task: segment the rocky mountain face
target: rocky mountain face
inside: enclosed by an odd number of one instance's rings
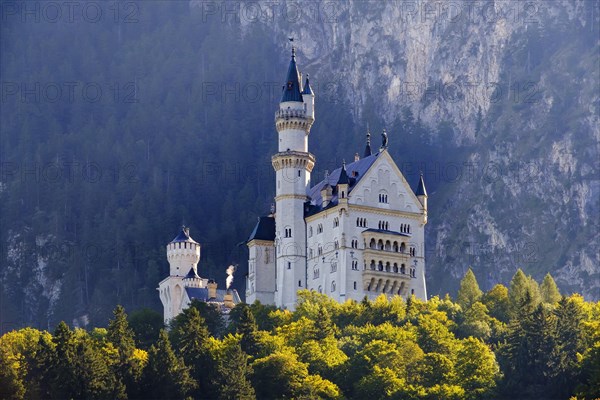
[[[274,38],[293,37],[298,48],[301,67],[309,72],[321,89],[317,102],[336,100],[348,105],[355,123],[365,126],[367,120],[398,129],[390,134],[399,144],[400,164],[414,173],[417,161],[408,154],[416,147],[438,149],[428,154],[425,150],[417,167],[424,172],[430,187],[430,218],[427,244],[428,272],[434,292],[452,289],[470,265],[487,289],[497,282],[507,282],[518,267],[540,280],[546,272],[551,272],[565,291],[582,291],[587,298],[600,299],[599,150],[598,2],[581,1],[497,1],[475,2],[445,1],[357,1],[280,4],[260,3],[260,14],[241,8],[239,20],[249,26],[258,22],[272,30]],[[416,121],[427,129],[420,138],[410,138]]]

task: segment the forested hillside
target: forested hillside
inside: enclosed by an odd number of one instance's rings
[[[122,307],[117,307],[108,327],[84,331],[60,323],[52,334],[30,328],[8,333],[0,338],[0,395],[3,399],[72,398],[109,399],[247,399],[443,399],[452,400],[493,398],[528,399],[566,399],[573,395],[582,400],[600,397],[600,303],[585,302],[581,296],[562,297],[549,274],[540,285],[520,270],[513,277],[509,288],[499,284],[485,294],[481,291],[471,270],[463,277],[457,299],[435,297],[426,302],[413,298],[389,300],[383,295],[374,301],[337,303],[326,296],[307,291],[300,292],[297,311],[289,312],[258,304],[242,304],[233,309],[227,325],[219,312],[204,303],[195,302],[172,322],[169,333],[162,329],[161,315],[148,311],[136,311],[128,319]]]
[[[597,113],[597,38],[597,2],[541,2],[536,24],[470,21],[452,25],[400,25],[393,23],[396,2],[341,2],[335,19],[283,19],[280,14],[255,24],[205,9],[208,2],[156,1],[146,2],[82,3],[72,14],[39,1],[26,10],[21,2],[2,7],[0,75],[2,83],[0,131],[0,323],[2,331],[26,325],[52,329],[62,320],[81,325],[105,326],[116,303],[131,311],[145,306],[161,311],[156,286],[168,272],[164,248],[185,222],[194,238],[203,245],[199,274],[224,284],[226,265],[240,264],[233,284],[243,295],[246,252],[242,245],[258,216],[268,212],[275,191],[270,156],[277,150],[273,116],[289,58],[288,35],[295,35],[301,72],[310,73],[316,94],[316,119],[310,139],[310,150],[317,158],[313,182],[363,149],[367,122],[375,136],[386,126],[390,139],[389,149],[411,185],[416,183],[422,168],[430,195],[427,255],[429,293],[455,292],[461,275],[471,265],[485,290],[508,280],[520,266],[539,280],[550,270],[565,293],[580,292],[590,299],[598,298],[598,244]],[[495,78],[506,89],[507,82],[536,83],[539,96],[531,103],[508,96],[477,110],[468,102],[394,96],[398,78],[437,82],[449,76],[457,83],[471,73],[482,80]]]

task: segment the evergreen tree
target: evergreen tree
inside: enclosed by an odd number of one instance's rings
[[[160,330],[164,328],[163,315],[149,308],[145,308],[140,310],[135,311],[130,314],[128,319],[130,327],[132,328],[137,345],[141,348],[147,350],[158,338]]]
[[[257,331],[257,326],[253,315],[250,309],[247,305],[242,305],[242,309],[237,327],[237,333],[242,335],[240,343],[242,350],[249,355],[254,356],[258,354]]]
[[[79,384],[79,378],[75,369],[76,361],[76,341],[73,333],[69,328],[64,321],[61,321],[55,330],[52,339],[55,344],[55,357],[52,358],[52,363],[49,367],[51,371],[50,385],[53,398],[76,398],[80,397]]]
[[[158,341],[150,349],[148,353],[148,362],[143,372],[142,379],[141,398],[180,399],[185,398],[192,390],[196,388],[197,384],[190,376],[189,369],[181,358],[177,357],[173,351],[167,333],[163,330],[160,331]]]
[[[253,369],[248,365],[248,355],[243,352],[239,344],[236,343],[225,348],[218,364],[217,375],[219,384],[218,397],[221,400],[239,399],[240,400],[251,400],[256,398],[254,389],[249,380]]]
[[[581,323],[583,317],[581,308],[571,299],[563,297],[558,303],[557,307],[554,311],[557,320],[556,327],[557,353],[554,360],[556,372],[556,379],[552,382],[555,392],[560,395],[566,397],[572,394],[578,381],[578,377],[580,372],[579,367],[578,353],[583,353],[584,349],[582,345],[581,334]]]
[[[475,302],[480,300],[483,293],[480,289],[475,276],[470,267],[461,282],[457,297],[457,302],[462,308],[464,312]]]
[[[118,353],[118,361],[115,367],[116,374],[119,378],[118,385],[122,387],[123,396],[125,396],[125,390],[129,395],[129,397],[133,397],[137,382],[141,375],[141,370],[136,364],[132,362],[132,357],[135,350],[134,332],[129,326],[124,308],[119,305],[113,311],[114,318],[109,321],[106,339],[114,346]]]
[[[510,318],[510,303],[508,295],[508,289],[503,285],[497,284],[489,291],[483,295],[482,300],[483,304],[488,308],[490,316],[499,320],[505,323],[508,323]]]
[[[511,280],[508,295],[511,312],[512,317],[517,315],[521,312],[533,312],[540,300],[539,296],[539,292],[537,289],[537,284],[534,285],[535,281],[529,277],[526,276],[521,269],[518,269]],[[527,307],[527,311],[523,309]]]
[[[561,296],[557,286],[552,276],[548,273],[544,278],[543,282],[540,286],[540,292],[542,300],[543,301],[550,304],[554,304],[558,302],[561,298]]]
[[[207,342],[210,335],[206,326],[206,322],[200,315],[199,311],[195,308],[187,308],[181,314],[177,316],[178,322],[170,334],[173,339],[173,345],[185,363],[190,369],[191,375],[196,381],[199,384],[194,393],[195,397],[210,398],[215,398],[216,395],[212,387],[212,381],[214,378],[213,360]]]
[[[18,363],[11,356],[6,348],[0,347],[0,398],[8,400],[15,400],[22,399],[25,394],[25,387],[17,369]]]

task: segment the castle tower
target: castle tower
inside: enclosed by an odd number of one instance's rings
[[[167,256],[170,266],[170,271],[169,276],[160,282],[158,287],[160,298],[164,308],[164,321],[166,323],[180,313],[182,308],[183,291],[188,287],[202,287],[202,281],[197,274],[197,265],[200,259],[200,244],[195,241],[190,237],[189,228],[183,227],[179,233],[167,246]]]
[[[307,79],[304,89],[301,87],[300,76],[296,63],[295,49],[293,49],[279,108],[275,114],[275,124],[278,134],[278,153],[272,156],[272,164],[276,174],[276,210],[275,215],[276,237],[275,241],[276,253],[276,279],[275,304],[280,307],[294,308],[297,290],[306,288],[306,228],[304,220],[304,204],[307,199],[306,193],[310,183],[310,175],[315,163],[315,157],[308,152],[308,138],[314,119],[314,94]]]

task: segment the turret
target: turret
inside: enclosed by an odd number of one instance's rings
[[[305,105],[306,114],[308,118],[310,118],[314,121],[315,117],[314,102],[315,96],[313,91],[310,85],[308,73],[303,90],[301,94]]]
[[[349,185],[350,181],[346,169],[346,164],[344,160],[337,184],[337,188],[338,202],[339,203],[347,202],[347,200],[349,189]]]
[[[324,208],[328,206],[333,196],[333,188],[327,183],[326,183],[321,190],[322,203],[322,207]]]
[[[184,226],[179,233],[167,246],[167,256],[170,266],[170,276],[184,276],[192,268],[197,275],[197,265],[200,259],[201,245],[192,239],[189,233],[189,228]]]
[[[423,178],[423,174],[421,173],[417,189],[415,193],[417,197],[423,208],[425,221],[426,223],[427,213],[427,199],[428,197]]]

